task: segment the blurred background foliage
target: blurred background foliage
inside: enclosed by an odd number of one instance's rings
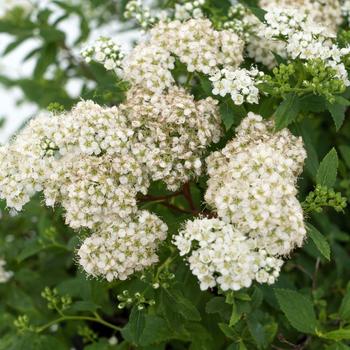
[[[249,349],[317,349],[340,350],[349,349],[350,327],[350,234],[349,210],[340,214],[331,209],[319,214],[310,214],[310,220],[326,240],[309,239],[303,248],[293,253],[292,259],[287,262],[277,283],[272,286],[258,286],[233,294],[223,295],[200,291],[197,282],[183,262],[173,256],[170,246],[165,244],[160,251],[160,263],[140,278],[140,274],[127,281],[108,283],[87,278],[74,263],[74,252],[84,231],[77,237],[64,223],[60,210],[53,211],[42,206],[41,197],[35,197],[21,213],[8,212],[3,202],[0,206],[0,254],[7,262],[7,268],[15,273],[8,283],[0,285],[0,350],[17,350],[78,349],[97,350],[120,349],[214,349],[240,350]],[[12,40],[0,55],[3,57],[21,49],[21,45],[30,40],[34,43],[32,50],[24,53],[22,62],[33,61],[33,71],[22,77],[14,77],[8,72],[0,71],[0,84],[7,89],[20,88],[23,93],[23,101],[30,102],[43,109],[56,102],[68,109],[80,99],[92,99],[100,104],[115,105],[123,99],[124,86],[115,80],[115,76],[96,63],[86,65],[79,55],[80,48],[97,31],[124,21],[122,14],[126,1],[100,0],[50,0],[46,6],[35,2],[29,14],[17,7],[0,19],[0,33],[10,35]],[[303,176],[300,180],[300,201],[304,200],[309,192],[314,189],[314,179],[321,160],[334,144],[339,154],[339,170],[335,189],[350,199],[350,118],[346,119],[342,128],[337,134],[327,110],[314,115],[311,108],[317,109],[317,100],[313,107],[308,104],[309,116],[294,132],[302,135],[309,155]],[[165,203],[144,203],[142,207],[152,210],[164,219],[173,234],[190,215],[171,209],[171,205],[186,208],[188,204],[183,196],[177,196]],[[205,180],[190,187],[197,207],[201,207]],[[308,324],[316,323],[322,333],[342,328],[342,333],[318,336],[304,331]],[[150,195],[170,195],[161,184],[156,183],[151,187]],[[76,33],[73,39],[63,24],[73,19]],[[264,110],[274,108],[274,100],[259,105],[256,111],[263,114]],[[217,8],[228,8],[229,0],[211,0]],[[125,31],[133,30],[132,23],[124,23],[118,27]],[[175,2],[163,0],[152,4],[157,8]],[[20,331],[28,326],[40,327],[38,332]],[[297,314],[294,324],[286,319],[290,312]],[[277,300],[275,290],[281,291]],[[232,124],[238,125],[238,117]]]

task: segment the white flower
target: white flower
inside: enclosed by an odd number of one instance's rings
[[[256,86],[260,81],[260,79],[263,75],[263,73],[254,68],[250,70],[238,68],[234,70],[227,69],[223,69],[210,78],[213,83],[213,94],[223,96],[230,94],[232,99],[235,104],[239,105],[246,101],[249,103],[258,103],[259,99],[259,91]]]
[[[219,219],[209,219],[204,218],[186,222],[185,226],[174,239],[174,244],[178,247],[181,256],[190,254],[187,259],[192,273],[200,280],[200,288],[203,290],[214,287],[217,285],[224,291],[231,290],[238,290],[251,285],[254,279],[261,283],[273,283],[278,275],[283,262],[281,259],[275,258],[270,256],[266,259],[267,255],[266,251],[259,248],[258,243],[255,239],[249,238],[234,228],[234,226]],[[267,275],[268,279],[261,277]]]
[[[5,268],[6,263],[5,260],[1,259],[0,260],[0,283],[4,283],[8,282],[13,275],[13,272],[11,271],[6,271]]]
[[[282,257],[288,256],[293,249],[302,245],[306,234],[301,206],[296,197],[296,181],[301,172],[306,154],[301,139],[294,136],[286,129],[275,133],[273,123],[264,121],[261,116],[249,113],[236,130],[236,136],[222,151],[213,153],[207,160],[209,180],[205,200],[217,213],[218,219],[199,219],[188,221],[182,231],[175,236],[174,243],[180,251],[180,255],[186,255],[192,272],[199,279],[201,289],[205,289],[218,285],[224,290],[237,290],[251,285],[254,280],[260,283],[274,283],[279,274],[283,262]]]
[[[96,232],[84,240],[78,252],[78,261],[87,274],[97,277],[101,277],[106,279],[110,282],[115,279],[124,280],[130,275],[147,267],[159,261],[156,253],[159,243],[166,238],[167,226],[157,216],[146,211],[140,211],[136,215],[122,221],[115,220],[113,224],[108,225],[101,223]]]
[[[121,50],[120,46],[110,38],[101,37],[92,45],[84,49],[81,53],[82,56],[85,60],[88,63],[94,60],[104,65],[107,70],[112,70],[121,67],[122,62],[124,55]]]

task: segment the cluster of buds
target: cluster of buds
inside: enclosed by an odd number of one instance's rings
[[[102,64],[103,64],[106,70],[114,70],[120,68],[122,64],[122,60],[124,59],[124,55],[119,44],[113,41],[111,38],[101,37],[92,45],[84,49],[81,53],[82,57],[84,58],[87,63],[89,63],[93,60]]]
[[[155,300],[153,299],[148,299],[142,294],[138,292],[132,294],[127,290],[123,290],[123,292],[122,293],[117,295],[117,298],[119,302],[118,307],[119,309],[123,309],[126,307],[136,306],[138,310],[140,310],[144,309],[146,305],[151,305],[149,306],[155,305]]]

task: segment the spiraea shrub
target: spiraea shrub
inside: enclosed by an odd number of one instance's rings
[[[0,31],[12,40],[1,54],[21,53],[22,43],[34,39],[40,46],[22,57],[35,63],[31,76],[0,75],[0,83],[6,88],[20,88],[24,100],[35,104],[39,110],[0,149],[0,350],[86,349],[91,350],[181,349],[200,350],[308,349],[350,350],[350,224],[347,202],[350,197],[350,1],[335,0],[284,0],[231,2],[227,0],[113,1],[5,1],[0,13]],[[121,32],[138,32],[137,39],[128,50]],[[78,34],[74,41],[64,27],[67,20]],[[115,22],[122,28],[117,34],[114,29]]]

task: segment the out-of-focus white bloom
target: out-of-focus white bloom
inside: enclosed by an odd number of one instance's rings
[[[342,16],[346,19],[349,24],[350,22],[350,0],[344,0],[341,7]]]
[[[296,9],[291,9],[275,8],[268,12],[265,16],[267,26],[264,33],[265,37],[269,40],[273,40],[277,37],[284,37],[286,42],[286,53],[288,58],[293,59],[299,58],[308,61],[308,60],[321,59],[328,66],[333,68],[337,73],[337,77],[344,82],[345,86],[349,86],[350,82],[344,65],[341,61],[341,58],[349,54],[350,48],[341,49],[333,42],[335,35],[328,29],[311,21],[309,17],[302,12]]]
[[[288,256],[294,248],[302,246],[306,233],[301,205],[297,199],[296,181],[302,170],[306,154],[301,139],[294,136],[286,129],[275,133],[273,123],[264,121],[261,116],[249,113],[238,128],[236,136],[222,151],[211,154],[207,160],[209,180],[205,200],[217,213],[219,219],[199,219],[188,223],[174,240],[182,255],[190,254],[188,260],[192,272],[199,278],[202,290],[217,284],[224,290],[231,289],[235,290],[250,286],[253,280],[263,283],[273,283],[278,276],[282,263],[282,257]]]
[[[154,25],[157,21],[157,17],[151,15],[151,12],[149,7],[144,5],[141,0],[132,0],[127,3],[124,14],[125,18],[129,19],[133,19],[138,23],[139,23],[142,28],[146,29]]]
[[[316,23],[320,24],[335,33],[342,22],[341,11],[341,1],[337,0],[259,0],[259,6],[264,9],[268,11],[274,8],[283,8],[287,9],[291,8],[298,9],[298,11],[303,13],[308,16],[310,20]]]
[[[167,226],[157,216],[146,211],[140,211],[134,218],[130,218],[122,222],[106,225],[102,223],[93,235],[85,239],[78,251],[78,260],[83,269],[91,276],[105,278],[109,281],[116,279],[123,280],[127,279],[129,275],[142,270],[158,261],[158,257],[156,253],[159,243],[166,238],[167,230]]]
[[[229,94],[236,105],[240,105],[244,102],[253,103],[258,103],[259,99],[259,91],[256,85],[261,82],[260,78],[263,76],[263,72],[259,72],[257,69],[253,68],[249,70],[242,68],[244,69],[237,69],[233,70],[227,69],[223,69],[209,79],[213,82],[213,94],[216,95],[225,96]]]
[[[4,283],[8,282],[13,275],[13,272],[11,271],[6,271],[5,269],[6,261],[2,259],[0,259],[0,283]]]
[[[118,343],[118,338],[115,336],[113,336],[109,338],[108,341],[109,345],[114,346],[112,345],[117,345]]]
[[[318,30],[319,26],[324,27],[323,32],[324,38],[316,37],[313,41],[318,41],[322,46],[326,40],[333,37],[342,20],[339,0],[326,0],[322,1],[308,0],[300,0],[296,1],[288,0],[260,0],[260,7],[267,11],[267,24],[263,24],[254,16],[246,16],[241,21],[249,22],[244,25],[248,30],[249,34],[246,38],[247,42],[247,51],[249,56],[271,68],[276,65],[276,61],[273,52],[284,58],[290,58],[286,42],[275,37],[277,32],[285,36],[289,36],[297,31],[301,33],[308,35],[312,29]],[[274,16],[278,23],[278,27],[273,28],[274,23],[270,20]]]
[[[16,8],[20,8],[23,12],[24,15],[29,15],[33,8],[33,5],[31,1],[27,0],[4,0],[1,2],[0,11],[0,17],[4,16],[7,13],[15,9]]]
[[[92,45],[84,49],[81,53],[82,56],[88,64],[92,59],[104,65],[107,70],[114,70],[121,67],[122,61],[124,55],[121,50],[120,46],[110,38],[101,37]]]
[[[205,3],[205,0],[188,0],[182,4],[175,4],[175,11],[174,15],[175,19],[183,21],[192,18],[198,19],[204,16],[203,14],[202,7]]]

